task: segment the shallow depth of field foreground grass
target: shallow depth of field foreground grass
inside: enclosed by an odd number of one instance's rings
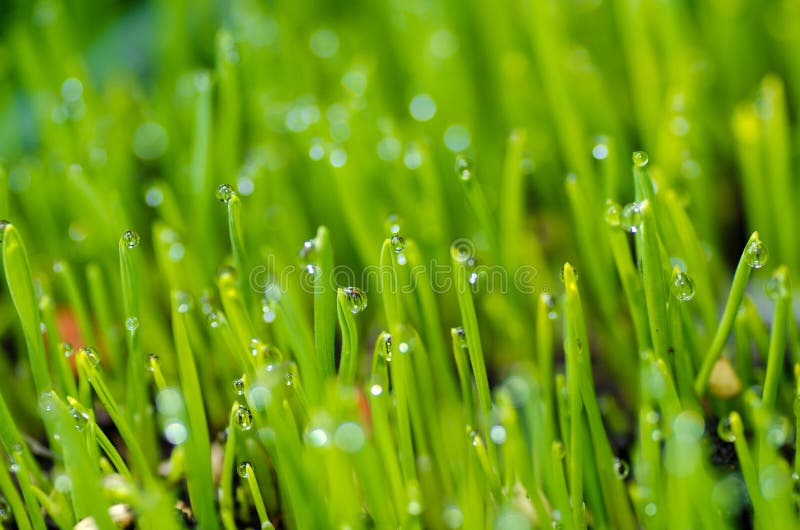
[[[648,529],[797,528],[800,523],[800,335],[792,285],[799,285],[800,3],[796,0],[544,0],[222,1],[4,0],[0,9],[0,250],[0,523],[7,528],[277,529]]]

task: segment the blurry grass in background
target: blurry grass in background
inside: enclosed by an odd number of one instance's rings
[[[784,356],[800,362],[800,345],[789,285],[800,268],[795,209],[798,203],[796,110],[800,105],[800,2],[653,1],[227,2],[5,2],[0,20],[0,205],[6,285],[0,303],[1,438],[12,474],[0,471],[0,486],[21,527],[44,528],[40,508],[63,529],[90,515],[100,527],[109,525],[107,504],[131,504],[143,527],[170,527],[177,498],[187,501],[202,528],[256,524],[296,528],[370,527],[523,528],[544,526],[626,528],[761,526],[782,527],[796,523],[792,404],[797,383]],[[356,277],[378,263],[417,288],[410,293],[357,282],[339,293],[319,279],[344,264]],[[468,257],[510,273],[531,266],[537,273],[504,294],[488,287]],[[452,288],[443,292],[408,272],[431,261],[451,265]],[[253,290],[251,272],[269,263],[276,274],[295,266],[284,291],[266,274]],[[470,241],[470,257],[451,251],[452,241]]]

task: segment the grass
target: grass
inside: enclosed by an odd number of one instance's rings
[[[9,2],[0,18],[0,251],[0,524],[4,528],[117,528],[130,512],[139,528],[355,528],[534,529],[792,528],[800,525],[800,335],[795,304],[800,256],[795,238],[800,72],[793,57],[800,38],[794,2],[489,2],[317,3],[312,10],[292,1]]]

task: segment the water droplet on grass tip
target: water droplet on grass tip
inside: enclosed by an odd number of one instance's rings
[[[389,363],[392,359],[392,336],[384,332],[383,337],[383,346],[382,355],[385,361]]]
[[[74,353],[74,349],[72,345],[69,343],[66,342],[62,343],[61,348],[66,358],[70,358],[73,354]]]
[[[253,419],[252,414],[248,408],[242,405],[240,405],[236,413],[236,422],[239,428],[243,431],[247,431],[251,429],[253,424]]]
[[[128,248],[132,249],[138,246],[140,241],[140,236],[134,230],[129,230],[124,233],[122,237],[123,241]]]
[[[405,248],[405,241],[404,237],[397,234],[391,235],[390,242],[392,247],[395,253],[401,253]]]
[[[240,396],[244,395],[244,382],[242,378],[235,378],[233,381],[233,387],[236,394],[236,395]]]
[[[473,176],[474,169],[472,160],[467,157],[463,155],[457,155],[455,163],[455,170],[456,174],[461,180],[465,181],[469,181]]]
[[[343,288],[343,292],[349,304],[349,308],[352,314],[357,314],[365,310],[367,306],[367,297],[365,293],[356,287],[347,287]]]
[[[456,339],[457,343],[461,348],[465,349],[468,347],[467,343],[465,330],[461,327],[456,327],[452,331]]]
[[[218,186],[215,194],[218,201],[225,204],[228,204],[236,194],[235,190],[233,186],[229,184],[222,184]]]
[[[629,476],[630,468],[627,462],[619,458],[615,458],[613,466],[616,476],[621,480],[625,480]]]
[[[147,371],[151,372],[155,372],[155,371],[158,366],[159,361],[159,357],[155,354],[152,353],[147,356],[146,363],[146,367]]]
[[[134,317],[130,317],[126,319],[125,325],[126,329],[130,332],[133,332],[137,330],[139,326],[139,322],[138,318]]]
[[[785,270],[781,268],[779,268],[768,281],[765,286],[765,292],[768,297],[773,300],[779,300],[787,298],[789,295],[789,291],[788,278],[786,277]]]
[[[686,273],[679,271],[675,271],[673,274],[671,286],[671,292],[674,297],[683,302],[691,300],[694,296],[695,290],[694,280]]]
[[[648,164],[649,160],[648,154],[644,151],[635,151],[632,156],[633,162],[636,167],[644,167]]]
[[[98,366],[100,362],[100,358],[99,355],[95,349],[91,347],[84,347],[79,350],[79,353],[83,353],[92,365],[93,366]]]
[[[241,462],[237,468],[237,473],[240,478],[247,479],[249,475],[249,470],[251,466],[248,462]]]
[[[370,388],[370,394],[373,396],[380,396],[383,392],[383,387],[379,384],[372,384]]]
[[[642,219],[642,208],[641,203],[635,202],[626,205],[622,211],[620,219],[620,226],[626,231],[630,233],[636,233],[641,229]]]
[[[609,199],[606,203],[605,220],[607,224],[613,227],[617,227],[620,226],[621,217],[620,206],[615,202]]]
[[[761,268],[766,264],[768,257],[768,251],[766,246],[759,239],[755,239],[748,244],[745,250],[745,257],[747,262],[751,267],[756,269]]]
[[[734,442],[736,437],[731,425],[730,416],[726,416],[720,420],[717,427],[717,433],[720,439],[726,442],[730,443]]]

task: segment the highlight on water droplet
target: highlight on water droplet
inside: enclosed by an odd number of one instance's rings
[[[644,167],[648,164],[649,160],[648,154],[644,151],[635,151],[632,155],[633,164],[637,167]]]
[[[138,246],[140,241],[140,237],[137,232],[131,230],[127,230],[122,237],[123,241],[128,248],[132,249]]]
[[[396,214],[393,213],[388,216],[385,223],[386,231],[390,234],[397,234],[400,232],[402,223],[400,217]]]
[[[642,219],[642,203],[634,202],[629,204],[628,204],[623,208],[620,219],[620,225],[622,229],[630,233],[636,233],[641,229]]]
[[[689,301],[694,297],[695,291],[695,287],[694,280],[687,274],[675,268],[673,272],[670,288],[672,295],[677,299],[683,302]]]
[[[349,304],[349,308],[352,314],[357,314],[365,310],[368,302],[366,294],[356,287],[346,287],[341,290]]]
[[[66,358],[70,358],[73,354],[74,352],[74,348],[71,344],[67,342],[63,342],[61,345],[61,349],[63,353]]]
[[[717,427],[717,433],[720,439],[724,440],[723,441],[731,443],[735,441],[736,437],[731,425],[730,417],[726,415],[726,416],[721,419],[720,420]]]
[[[625,480],[629,476],[630,468],[629,464],[625,461],[619,458],[615,458],[613,466],[615,474],[621,480]]]
[[[225,204],[229,204],[232,199],[236,194],[235,190],[233,186],[229,184],[220,184],[217,189],[215,195],[218,201]]]
[[[474,169],[472,160],[464,155],[460,154],[456,156],[455,165],[455,171],[457,176],[463,181],[469,181],[473,176]]]
[[[237,473],[239,477],[243,479],[247,479],[249,476],[249,469],[251,468],[251,464],[248,462],[241,462],[237,468]]]
[[[242,405],[240,405],[237,410],[236,415],[236,423],[239,428],[243,431],[247,431],[251,429],[253,424],[253,418],[252,414],[248,408]]]
[[[766,263],[768,259],[768,251],[766,245],[759,239],[757,238],[750,242],[749,242],[745,250],[745,257],[747,262],[752,268],[757,269],[762,268]]]

